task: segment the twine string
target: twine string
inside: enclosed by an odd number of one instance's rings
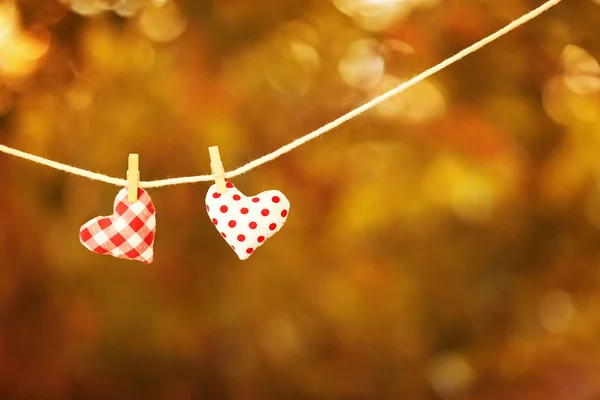
[[[339,126],[371,109],[388,99],[401,93],[456,62],[482,48],[492,42],[533,19],[557,4],[563,0],[550,0],[537,8],[525,14],[494,33],[459,52],[420,74],[362,105],[354,109],[342,116],[274,151],[224,174],[226,178],[236,177],[274,160],[279,157],[334,129]],[[0,151],[42,165],[93,180],[120,186],[127,186],[126,179],[117,178],[79,168],[28,153],[0,144]],[[210,181],[215,180],[211,174],[200,175],[149,181],[143,181],[138,184],[142,187],[150,188]]]

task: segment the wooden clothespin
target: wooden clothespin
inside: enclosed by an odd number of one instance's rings
[[[133,203],[138,200],[138,196],[137,196],[140,177],[139,170],[139,158],[138,154],[129,154],[127,176],[128,198],[128,202]]]
[[[226,193],[227,189],[224,175],[225,173],[224,168],[221,160],[219,151],[218,146],[209,147],[210,163],[212,173],[214,176],[216,187],[216,191],[220,194]]]

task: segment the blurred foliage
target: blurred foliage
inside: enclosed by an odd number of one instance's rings
[[[545,399],[591,400],[600,398],[600,90],[600,1],[566,0],[548,13],[326,136],[238,178],[234,184],[248,195],[272,188],[283,190],[293,204],[287,226],[247,261],[240,262],[208,221],[203,202],[207,184],[168,187],[150,191],[158,211],[156,258],[151,266],[95,255],[78,244],[78,228],[91,217],[109,214],[118,188],[72,176],[0,154],[0,399]],[[286,144],[455,53],[540,4],[532,0],[176,0],[25,0],[0,3],[0,142],[44,157],[124,178],[128,152],[140,153],[142,180],[209,173],[208,146],[219,144],[226,168],[231,169]]]

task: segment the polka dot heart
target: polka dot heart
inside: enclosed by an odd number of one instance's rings
[[[222,194],[217,193],[215,184],[209,188],[206,198],[206,208],[211,221],[224,239],[232,248],[241,260],[247,259],[268,239],[280,230],[286,221],[290,208],[290,204],[286,197],[280,192],[275,190],[266,191],[252,197],[247,197],[243,194],[231,183],[227,182],[228,190]]]

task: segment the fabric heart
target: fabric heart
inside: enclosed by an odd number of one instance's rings
[[[281,229],[285,222],[289,212],[290,204],[286,197],[280,192],[275,190],[270,190],[253,197],[247,197],[234,187],[233,183],[227,182],[228,191],[219,195],[214,184],[209,188],[206,198],[206,208],[210,218],[227,243],[231,246],[241,260],[249,258],[251,254],[267,240]]]
[[[128,188],[123,188],[116,197],[114,204],[114,214],[109,217],[98,217],[91,220],[82,226],[80,230],[80,241],[88,249],[97,253],[111,255],[118,258],[137,260],[149,264],[153,261],[153,244],[155,236],[156,226],[155,208],[147,192],[138,187],[138,200],[133,203],[128,203]]]

